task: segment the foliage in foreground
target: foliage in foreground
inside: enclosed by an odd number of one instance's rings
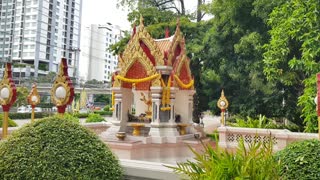
[[[280,162],[280,174],[283,179],[294,179],[305,180],[320,179],[320,170],[319,172],[320,166],[320,141],[315,139],[311,140],[307,140],[293,143],[289,145],[284,149],[276,153],[276,157]]]
[[[8,121],[8,126],[11,127],[16,127],[19,126],[15,123],[17,122],[14,122],[9,116]],[[3,115],[1,113],[0,115],[0,127],[2,128],[3,119]]]
[[[55,116],[53,117],[45,118],[22,127],[9,136],[7,140],[0,142],[0,179],[88,179],[122,179],[122,171],[117,159],[109,149],[98,137],[88,130],[78,124],[60,117]]]
[[[254,142],[250,144],[246,150],[243,140],[241,140],[237,149],[235,153],[229,153],[228,151],[220,149],[218,146],[214,148],[210,145],[204,145],[204,152],[197,152],[190,147],[195,156],[195,160],[189,160],[186,162],[178,163],[176,167],[168,167],[173,169],[175,173],[186,175],[193,180],[202,180],[206,179],[215,180],[243,179],[259,180],[272,179],[279,179],[278,170],[278,163],[274,159],[272,153],[272,143],[266,143]]]

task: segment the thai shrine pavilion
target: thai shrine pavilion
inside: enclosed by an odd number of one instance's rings
[[[145,143],[175,143],[187,138],[194,137],[190,130],[192,128],[193,96],[195,92],[194,87],[194,81],[189,67],[190,59],[186,56],[185,40],[180,30],[180,24],[178,19],[176,30],[173,35],[169,36],[168,29],[165,33],[165,39],[153,39],[147,31],[143,23],[143,18],[141,17],[139,26],[133,29],[132,36],[123,53],[119,55],[118,69],[114,73],[112,79],[112,90],[113,118],[112,125],[106,132],[102,133],[102,137],[115,137],[120,132],[126,135],[126,139],[133,140],[140,140]]]

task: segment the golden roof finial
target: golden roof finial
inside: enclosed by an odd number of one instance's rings
[[[140,15],[140,26],[144,26],[144,19],[141,13]]]
[[[179,17],[177,18],[176,29],[175,34],[180,34],[180,18]]]

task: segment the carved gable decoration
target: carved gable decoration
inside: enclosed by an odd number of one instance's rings
[[[131,40],[129,42],[124,52],[123,51],[123,56],[122,58],[126,64],[128,61],[132,61],[132,54],[136,51],[142,49],[142,51],[153,65],[154,66],[164,65],[164,58],[163,54],[159,48],[154,40],[147,31],[143,24],[143,19],[140,19],[140,24],[138,30],[133,36]]]

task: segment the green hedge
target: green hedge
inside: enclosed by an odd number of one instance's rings
[[[77,113],[72,116],[74,116],[80,118],[87,118],[89,114],[90,113]]]
[[[112,116],[112,113],[114,112],[110,111],[92,111],[96,114],[105,115]]]
[[[122,170],[117,159],[110,150],[96,135],[77,123],[67,120],[57,116],[48,117],[26,125],[11,134],[6,141],[0,141],[0,179],[107,179],[118,180],[122,179]]]
[[[9,116],[8,123],[8,127],[17,127],[18,126]],[[0,115],[0,128],[2,128],[3,119],[3,115],[1,113]]]
[[[103,117],[99,114],[92,113],[90,114],[89,115],[87,119],[86,118],[86,123],[97,122],[101,122],[105,121],[104,117]]]
[[[9,117],[12,119],[16,120],[17,119],[30,119],[31,117],[31,113],[9,113]],[[35,114],[35,118],[42,118],[55,115],[58,112],[36,112]]]
[[[289,145],[284,149],[276,153],[275,156],[281,163],[280,166],[280,174],[283,179],[291,179],[308,180],[312,180],[312,179],[316,180],[320,179],[320,141],[316,139],[312,140],[306,140],[298,142],[295,142]]]

